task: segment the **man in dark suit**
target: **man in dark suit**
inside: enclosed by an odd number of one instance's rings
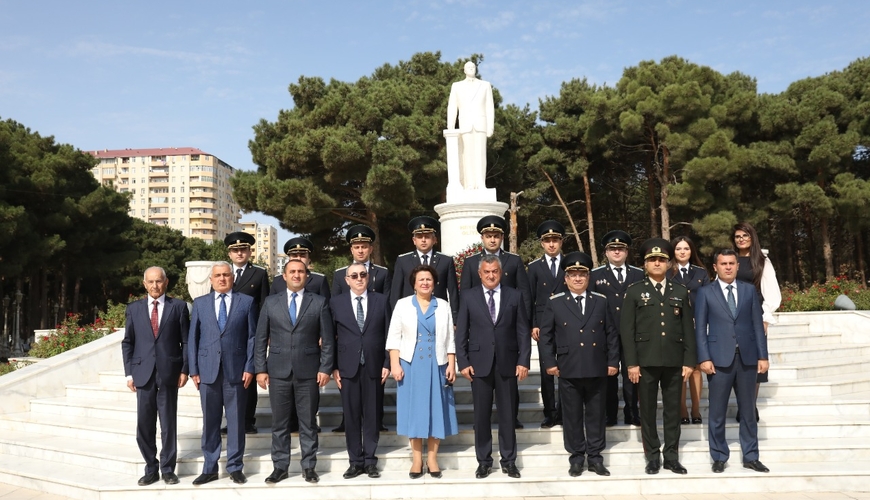
[[[355,225],[348,229],[346,240],[350,246],[353,262],[364,265],[368,276],[368,291],[380,293],[390,300],[391,277],[387,268],[372,263],[370,259],[376,235],[372,229],[364,225]],[[345,278],[347,273],[347,266],[335,270],[333,277],[332,286],[332,296],[349,293],[350,289]],[[383,424],[383,407],[379,413],[379,430],[384,431],[388,430]],[[343,418],[341,423],[331,430],[334,432],[345,432],[345,423]],[[383,398],[383,385],[380,389]]]
[[[563,430],[565,447],[569,454],[569,476],[576,477],[582,474],[584,461],[588,460],[588,470],[604,476],[610,475],[603,462],[602,452],[606,446],[605,403],[606,376],[617,374],[619,359],[619,337],[604,295],[588,291],[589,271],[593,264],[591,257],[581,252],[574,252],[563,257],[564,281],[568,291],[551,296],[539,319],[540,330],[539,351],[543,368],[550,375],[559,377],[563,409]]]
[[[590,273],[589,290],[605,295],[615,323],[615,328],[620,331],[621,311],[626,291],[631,284],[640,281],[644,278],[644,272],[639,268],[626,264],[631,238],[627,233],[621,230],[615,230],[606,234],[600,243],[604,246],[607,264],[594,269]],[[638,397],[636,384],[630,383],[623,353],[620,350],[624,408],[624,424],[639,426]],[[607,426],[617,425],[619,401],[618,390],[618,375],[608,376],[606,394]]]
[[[710,452],[713,462],[712,469],[715,474],[723,472],[731,451],[725,438],[726,412],[731,391],[734,386],[739,411],[750,415],[755,407],[754,390],[757,374],[766,372],[769,366],[766,336],[764,332],[761,307],[755,286],[736,280],[738,264],[736,251],[724,248],[715,254],[713,267],[718,279],[698,290],[695,307],[695,334],[700,369],[708,375],[709,391],[709,425],[708,432]],[[740,420],[739,436],[743,458],[743,467],[760,472],[770,471],[759,459],[757,424],[754,418]]]
[[[250,263],[252,252],[252,246],[257,242],[251,234],[244,232],[235,232],[227,235],[224,241],[228,249],[228,255],[233,264],[234,281],[233,286],[233,292],[245,294],[252,297],[257,317],[270,287],[266,270]],[[257,384],[251,383],[247,389],[244,429],[247,434],[255,434],[257,430],[256,425],[256,409],[258,401]],[[223,428],[221,432],[227,432]]]
[[[408,279],[413,269],[420,265],[432,265],[437,272],[434,296],[449,301],[455,324],[459,306],[458,289],[456,273],[453,258],[442,253],[434,251],[434,247],[438,242],[439,222],[430,216],[420,216],[412,219],[407,226],[412,234],[412,240],[415,246],[415,251],[399,255],[395,260],[390,297],[390,306],[392,310],[399,299],[412,295],[414,291]]]
[[[200,393],[203,416],[202,450],[204,455],[203,473],[193,481],[193,485],[201,485],[218,479],[218,462],[221,452],[220,428],[222,411],[226,413],[227,427],[227,469],[234,483],[242,484],[247,481],[242,469],[245,444],[245,435],[243,423],[247,386],[252,383],[254,376],[253,357],[254,337],[256,329],[257,312],[252,298],[245,294],[233,292],[233,277],[232,266],[226,262],[217,262],[212,267],[210,277],[212,292],[194,300],[188,344],[188,359],[190,367],[190,376]]]
[[[390,308],[384,295],[367,290],[368,276],[363,265],[355,263],[348,267],[346,280],[351,292],[330,299],[330,308],[335,328],[337,345],[336,364],[333,374],[341,394],[343,413],[346,417],[346,428],[345,435],[350,465],[343,477],[348,480],[364,473],[373,478],[381,477],[377,467],[377,450],[379,439],[379,412],[383,407],[383,392],[381,388],[390,373],[390,362],[385,350]]]
[[[487,477],[492,472],[492,448],[491,417],[494,392],[497,410],[500,462],[502,472],[513,478],[520,478],[520,473],[515,463],[517,452],[515,423],[517,415],[517,382],[526,378],[530,366],[531,340],[528,319],[521,294],[516,289],[500,285],[503,272],[500,259],[494,255],[486,255],[479,261],[478,272],[481,285],[463,292],[456,328],[456,353],[457,365],[462,375],[471,381],[474,416],[475,449],[478,466],[475,475],[478,479]]]
[[[652,238],[643,243],[644,265],[648,278],[631,285],[626,293],[620,326],[620,333],[624,358],[630,381],[637,384],[640,403],[641,435],[647,464],[645,470],[646,474],[657,474],[662,467],[675,473],[686,474],[686,469],[679,463],[680,405],[681,387],[691,374],[696,363],[694,327],[692,311],[688,290],[682,285],[666,279],[671,252],[669,241],[659,238]],[[663,413],[664,447],[662,451],[656,425],[658,387],[661,387]]]
[[[290,260],[295,259],[301,260],[309,269],[309,274],[304,287],[306,292],[315,293],[322,296],[328,300],[331,296],[330,289],[324,274],[312,271],[310,269],[311,254],[314,248],[312,242],[306,238],[302,237],[295,237],[287,241],[284,246],[284,252]],[[270,290],[269,295],[284,294],[287,288],[282,269],[282,273],[274,276]]]
[[[536,230],[545,254],[542,257],[531,262],[528,266],[528,277],[532,294],[534,298],[534,306],[531,320],[532,328],[531,334],[534,341],[539,341],[540,319],[551,297],[567,290],[565,282],[565,274],[561,266],[562,258],[561,251],[565,229],[562,224],[554,220],[549,220],[540,224]],[[541,424],[541,428],[550,428],[562,424],[562,413],[560,404],[556,396],[555,387],[555,377],[546,373],[543,363],[543,358],[540,358],[541,368],[541,393],[544,409],[544,419]]]
[[[187,336],[189,332],[189,317],[186,303],[165,295],[168,283],[165,271],[159,267],[152,267],[145,270],[143,283],[147,292],[147,297],[133,302],[126,307],[125,333],[122,342],[122,353],[128,388],[137,395],[137,444],[146,463],[144,476],[137,482],[142,487],[156,482],[162,473],[165,484],[176,484],[180,481],[174,472],[177,458],[177,403],[178,389],[186,384],[188,377],[188,366],[186,352]],[[161,429],[162,447],[159,463],[156,454],[156,426],[159,415]]]
[[[257,383],[264,389],[268,387],[272,414],[272,435],[271,454],[274,470],[264,481],[273,484],[287,478],[290,458],[290,420],[293,413],[298,415],[302,470],[305,481],[316,484],[320,476],[315,472],[318,437],[316,429],[316,418],[319,402],[319,388],[325,386],[333,369],[335,335],[327,300],[319,295],[305,292],[304,287],[308,274],[306,266],[300,260],[290,260],[285,264],[284,273],[287,289],[285,293],[267,297],[257,327],[254,365],[257,375]]]

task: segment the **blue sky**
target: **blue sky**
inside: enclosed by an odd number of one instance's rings
[[[539,98],[558,93],[561,82],[583,76],[595,83],[616,83],[625,67],[675,54],[725,73],[739,71],[757,78],[759,92],[779,93],[795,80],[840,69],[857,58],[870,56],[870,9],[860,1],[690,1],[548,0],[344,1],[125,1],[0,0],[0,117],[19,121],[32,129],[85,150],[183,146],[198,147],[243,170],[255,169],[246,143],[252,138],[252,126],[262,118],[274,121],[279,110],[293,106],[286,87],[303,75],[354,81],[385,63],[395,63],[421,51],[442,51],[442,60],[453,61],[477,52],[486,56],[479,73],[500,90],[505,101],[537,108]],[[246,216],[277,225],[276,220],[260,215]]]

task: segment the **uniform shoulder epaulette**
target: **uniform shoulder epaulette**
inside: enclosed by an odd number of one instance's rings
[[[550,296],[550,300],[553,300],[557,298],[561,297],[565,295],[565,292],[563,292]]]
[[[512,255],[520,257],[519,256],[519,255],[515,253],[507,251],[504,251],[502,252],[508,255]]]
[[[415,252],[412,251],[408,251],[410,252],[407,252],[398,256],[399,258],[411,255]]]
[[[375,264],[372,264],[374,268],[375,267],[380,268],[380,269],[387,270],[387,268],[383,266]]]
[[[637,271],[643,272],[643,268],[642,270],[641,268],[631,265],[626,266]]]
[[[645,283],[648,281],[646,280],[641,280],[632,283],[628,285],[627,289],[639,284]]]
[[[541,261],[544,257],[542,256],[540,257],[535,259],[530,262],[529,261],[529,266],[530,265],[536,262]]]
[[[322,273],[317,272],[315,271],[311,271],[310,274],[315,275],[317,275],[325,277],[326,276]]]
[[[671,280],[669,280],[669,283],[671,283],[674,285],[676,285],[684,289],[688,290],[688,288],[684,284]]]
[[[253,269],[254,268],[261,269],[265,271],[266,271],[266,268],[255,264],[252,264]]]
[[[281,274],[277,274],[279,275],[275,275],[274,274],[273,279],[280,277],[283,277],[283,275]]]
[[[345,270],[350,266],[344,266],[340,268],[338,268],[335,270],[336,272],[344,270]]]
[[[594,295],[603,298],[607,298],[606,296],[598,292],[587,292],[590,293],[592,295]]]
[[[606,265],[602,265],[593,269],[592,270],[592,271],[596,271],[607,268],[606,267]]]
[[[433,252],[433,256],[448,257],[447,255],[441,252]]]

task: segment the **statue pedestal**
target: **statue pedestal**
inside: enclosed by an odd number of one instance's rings
[[[191,299],[194,299],[211,292],[210,276],[211,268],[215,262],[211,261],[189,261],[185,263],[187,270],[185,279]]]
[[[496,201],[495,194],[495,189],[490,189],[474,191],[462,191],[461,196],[469,201],[457,202],[452,202],[448,188],[448,202],[433,207],[440,217],[441,228],[439,238],[442,253],[453,256],[470,246],[481,241],[477,228],[478,221],[484,216],[493,215],[503,217],[508,208],[508,204]],[[492,191],[492,199],[488,201],[482,197],[483,193]]]

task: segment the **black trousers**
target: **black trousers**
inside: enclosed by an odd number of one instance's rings
[[[514,424],[517,414],[517,406],[518,396],[516,376],[503,377],[497,373],[495,365],[487,376],[474,376],[472,381],[473,411],[476,459],[480,465],[492,466],[492,435],[490,419],[492,414],[493,394],[495,398],[497,414],[500,461],[502,466],[515,462],[517,454],[516,431]]]
[[[583,465],[586,459],[591,463],[603,463],[602,452],[606,446],[605,399],[606,377],[597,377],[593,378],[559,378],[562,407],[564,447],[569,454],[569,463]]]
[[[178,377],[171,380],[162,380],[155,369],[149,381],[143,387],[137,387],[136,393],[137,399],[137,426],[136,441],[143,458],[146,462],[145,474],[163,473],[174,472],[177,458],[177,411]],[[159,463],[157,459],[156,436],[156,428],[158,416],[160,422],[162,446]]]
[[[341,377],[342,386],[340,390],[345,426],[345,437],[350,465],[376,465],[378,460],[376,454],[379,440],[380,418],[383,408],[383,388],[379,378],[372,378],[365,373],[364,367],[360,366],[355,377]]]
[[[638,385],[640,401],[641,436],[647,461],[663,458],[668,461],[678,460],[678,452],[680,436],[680,401],[683,381],[682,374],[682,367],[645,367],[640,367],[641,377]],[[664,449],[662,449],[657,430],[656,423],[657,403],[659,386],[661,387],[663,411]]]
[[[624,404],[623,413],[624,420],[628,421],[638,414],[638,393],[637,384],[634,384],[629,380],[627,366],[622,355],[620,346],[620,352],[621,374],[623,383],[623,387],[622,391]],[[618,392],[618,380],[619,374],[607,377],[606,400],[606,418],[608,423],[615,424],[618,418],[619,397]]]

